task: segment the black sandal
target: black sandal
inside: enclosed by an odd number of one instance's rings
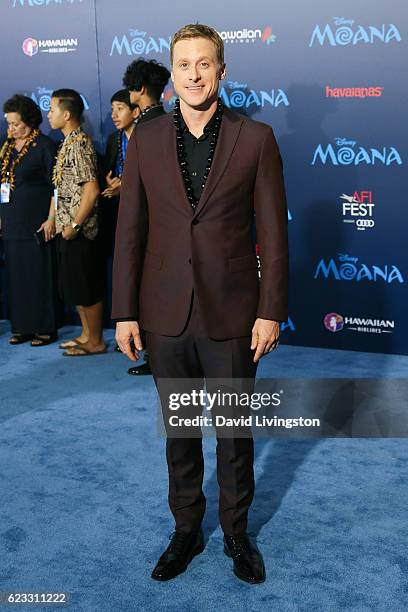
[[[31,342],[31,346],[34,347],[44,346],[52,343],[56,341],[57,337],[56,333],[52,334],[35,334],[34,338]]]
[[[9,340],[9,344],[14,345],[16,345],[27,342],[32,339],[33,339],[33,334],[22,334],[14,333]]]

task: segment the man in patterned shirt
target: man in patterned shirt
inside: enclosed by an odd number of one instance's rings
[[[53,92],[48,117],[51,127],[62,131],[65,139],[58,153],[54,172],[56,228],[60,279],[63,298],[66,304],[76,306],[81,319],[82,331],[79,336],[60,345],[66,356],[82,356],[106,352],[106,346],[102,337],[103,293],[103,262],[99,252],[98,241],[97,199],[99,194],[96,155],[90,139],[82,129],[80,124],[84,106],[81,96],[76,91],[69,89],[61,89]]]

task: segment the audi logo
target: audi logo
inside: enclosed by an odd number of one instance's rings
[[[356,222],[357,227],[374,227],[375,223],[374,220],[370,219],[358,219]]]

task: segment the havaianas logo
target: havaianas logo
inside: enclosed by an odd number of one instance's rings
[[[315,44],[337,46],[356,45],[361,43],[372,44],[379,42],[387,44],[393,41],[397,42],[401,42],[401,36],[399,30],[394,24],[382,25],[378,27],[372,26],[361,26],[363,25],[354,26],[354,20],[341,17],[334,17],[335,28],[328,24],[322,30],[318,24],[314,29],[308,46],[311,47]]]
[[[402,160],[398,150],[394,147],[371,148],[367,149],[360,146],[356,148],[356,141],[350,140],[343,138],[336,138],[335,142],[338,148],[336,150],[331,143],[324,147],[320,143],[315,149],[311,165],[314,165],[319,162],[323,164],[330,163],[335,166],[344,165],[374,164],[382,164],[388,166],[394,163],[398,165],[402,165]]]
[[[381,279],[386,283],[390,283],[395,282],[404,283],[405,281],[401,272],[396,265],[389,266],[386,264],[381,267],[375,265],[369,266],[365,264],[358,264],[359,258],[339,253],[338,256],[338,264],[333,257],[327,262],[323,259],[320,260],[316,268],[314,279],[321,277],[325,279],[333,278],[337,281],[354,281],[358,282],[365,280],[372,282],[376,282]]]
[[[170,47],[171,37],[169,36],[165,38],[160,37],[156,38],[147,34],[146,32],[135,29],[129,29],[129,35],[115,36],[112,42],[110,52],[110,56],[114,55],[115,53],[119,55],[125,54],[130,56],[135,55],[148,55],[153,52],[156,53],[170,52]]]
[[[35,91],[28,93],[24,94],[29,97],[39,106],[40,110],[44,112],[49,112],[50,108],[51,95],[53,90],[45,87],[37,87]],[[80,94],[83,101],[85,110],[89,110],[90,106],[89,103],[83,94]]]

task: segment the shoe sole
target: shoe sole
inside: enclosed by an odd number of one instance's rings
[[[265,582],[266,577],[265,572],[263,578],[255,581],[251,580],[240,574],[236,571],[235,564],[234,565],[233,572],[239,579],[246,582],[250,584],[260,584],[264,582]],[[227,557],[232,558],[232,556],[228,548],[224,545],[224,553]]]
[[[157,581],[167,581],[172,579],[185,572],[187,568],[195,556],[199,555],[203,552],[205,548],[205,547],[204,543],[194,550],[189,558],[189,559],[185,566],[176,574],[170,577],[167,578],[155,577],[152,573],[151,578]]]

